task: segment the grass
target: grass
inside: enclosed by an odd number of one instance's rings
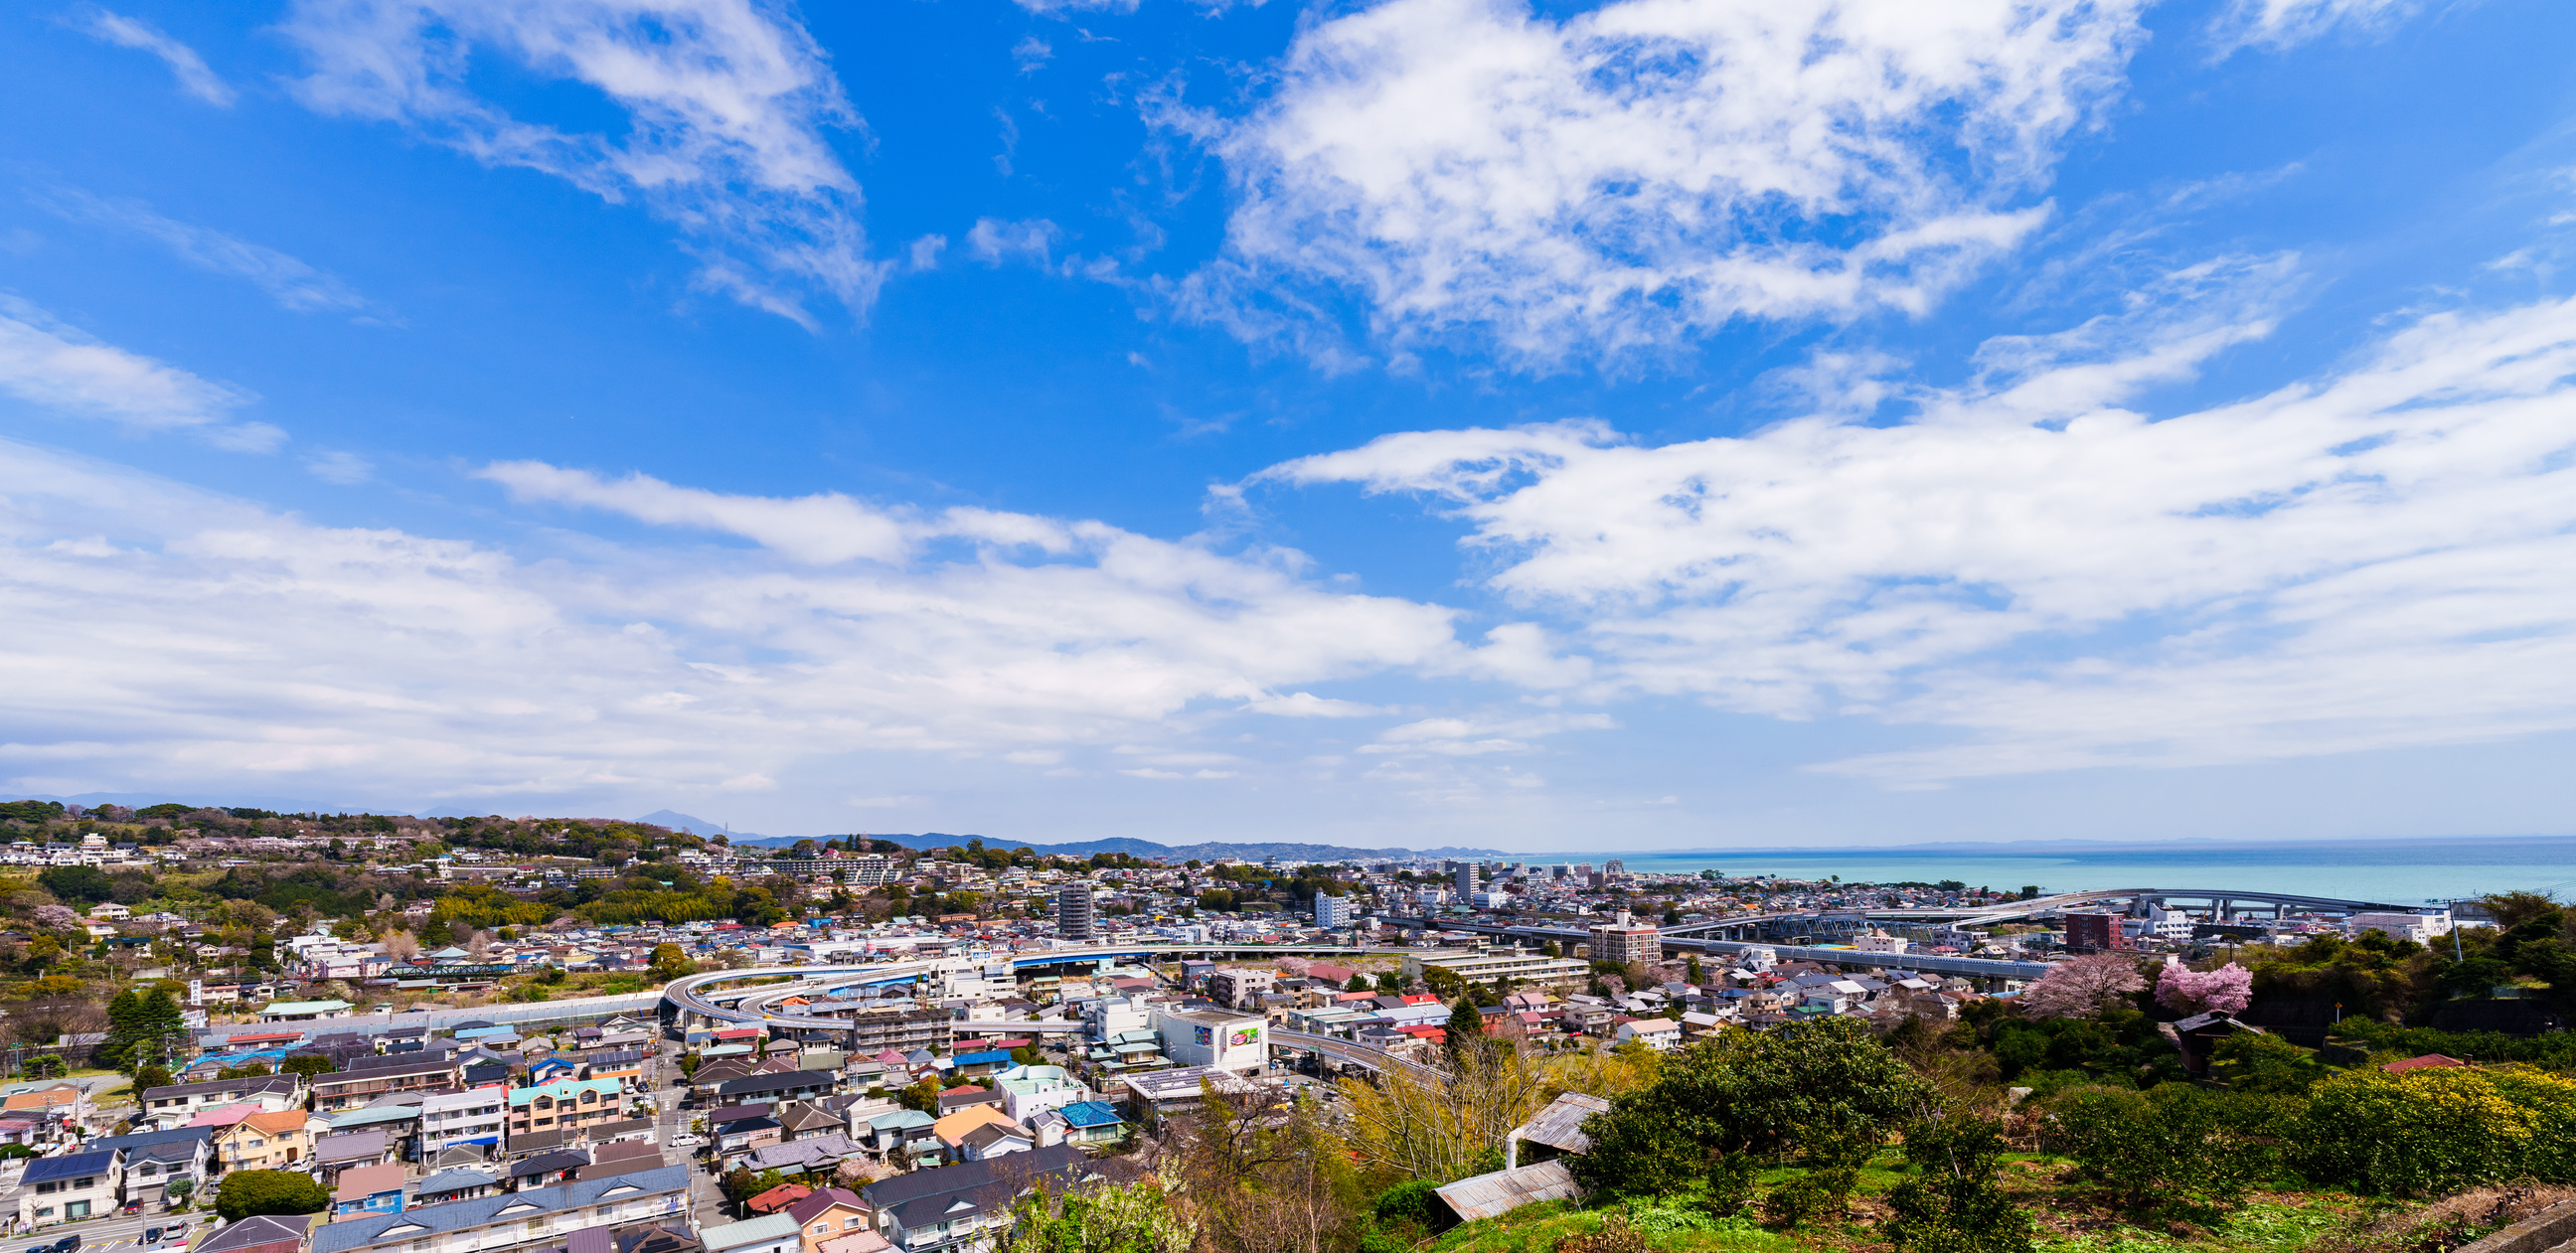
[[[2123,1213],[2098,1203],[2092,1190],[2070,1180],[2064,1160],[2023,1154],[2007,1159],[2006,1191],[2033,1216],[2035,1253],[2401,1253],[2450,1248],[2572,1194],[2568,1189],[2484,1189],[2429,1203],[2381,1201],[2333,1191],[2256,1192],[2225,1214],[2198,1216],[2206,1221]],[[1893,1157],[1881,1157],[1862,1170],[1847,1219],[1791,1230],[1764,1228],[1753,1215],[1713,1220],[1688,1196],[1585,1208],[1559,1201],[1527,1206],[1499,1218],[1460,1225],[1421,1245],[1418,1253],[1553,1253],[1566,1239],[1599,1234],[1613,1215],[1626,1217],[1655,1253],[1884,1253],[1891,1248],[1880,1228],[1890,1215],[1883,1197],[1908,1175]],[[1800,1172],[1766,1171],[1759,1182],[1766,1189]]]

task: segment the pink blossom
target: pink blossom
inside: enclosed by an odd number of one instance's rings
[[[2040,980],[2014,999],[2024,1016],[2043,1018],[2076,1018],[2092,1016],[2116,999],[2147,988],[2134,957],[2118,953],[2098,953],[2055,964]]]
[[[2171,1011],[2188,1015],[2214,1011],[2232,1014],[2244,1009],[2251,1001],[2251,971],[2231,962],[2215,970],[2198,973],[2178,964],[2164,967],[2156,992],[2157,1000]]]

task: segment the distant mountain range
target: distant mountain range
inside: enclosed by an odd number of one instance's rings
[[[666,808],[641,816],[637,821],[704,837],[727,834],[731,843],[741,844],[773,839],[781,843],[793,843],[795,837],[764,837],[756,833],[729,830],[721,824]]]
[[[1181,846],[1170,846],[1139,839],[1122,837],[1061,844],[1032,843],[944,833],[900,834],[868,833],[868,838],[889,841],[920,850],[965,846],[970,840],[983,839],[990,847],[1027,848],[1039,854],[1086,857],[1099,853],[1117,853],[1136,857],[1176,861],[1230,857],[1256,860],[1276,856],[1284,862],[1332,862],[1348,860],[1394,860],[1416,858],[1481,858],[1505,856],[1498,850],[1446,847],[1423,850],[1396,848],[1360,848],[1322,844],[1279,842],[1206,842]],[[797,837],[747,837],[737,832],[730,841],[736,845],[783,847],[795,843]]]

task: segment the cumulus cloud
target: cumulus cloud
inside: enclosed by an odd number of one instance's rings
[[[1394,0],[1307,28],[1291,47],[1268,103],[1238,123],[1166,108],[1164,120],[1207,141],[1225,159],[1238,197],[1222,260],[1174,291],[1181,309],[1257,337],[1312,319],[1322,291],[1357,295],[1374,333],[1397,344],[1467,333],[1530,365],[1664,347],[1738,319],[1847,318],[1875,310],[1922,311],[1980,262],[2016,244],[2046,215],[2027,195],[2046,184],[2062,139],[2119,89],[2144,0],[1850,0],[1800,6],[1741,0],[1624,0],[1557,21],[1511,0]]]
[[[57,188],[37,195],[38,203],[67,218],[125,230],[152,239],[189,264],[205,271],[248,280],[290,311],[371,314],[372,303],[341,280],[291,255],[209,228],[164,217],[139,200],[102,198],[73,188]]]
[[[627,788],[644,779],[684,791],[761,790],[813,759],[867,751],[993,756],[1044,766],[1070,748],[1160,737],[1195,706],[1215,711],[1308,685],[1437,663],[1458,648],[1447,609],[1334,591],[1303,576],[1289,554],[1225,554],[1081,522],[1047,523],[1073,541],[1061,555],[1030,545],[897,561],[818,564],[811,558],[852,550],[850,513],[826,499],[764,515],[742,501],[660,485],[516,474],[553,497],[603,492],[603,506],[777,539],[752,552],[593,542],[568,559],[532,560],[500,547],[386,529],[327,527],[81,458],[0,442],[0,578],[14,590],[0,605],[0,686],[11,692],[7,754],[22,774],[121,786],[148,775],[164,787],[259,777],[438,796],[540,794]],[[922,525],[994,537],[1043,529],[1001,514],[932,515]],[[1209,779],[1241,770],[1184,748],[1146,755],[1142,767]],[[808,549],[791,532],[808,519],[831,536]]]
[[[1458,515],[1499,566],[1489,585],[1512,601],[1555,616],[1597,665],[1582,697],[1687,693],[1732,710],[1790,718],[1849,715],[1959,729],[1955,744],[1838,762],[1830,769],[1902,783],[2113,764],[2189,765],[2489,739],[2576,724],[2576,491],[2576,437],[2565,420],[2576,370],[2576,301],[2417,318],[2340,372],[2264,395],[2156,421],[2123,405],[2149,384],[2174,379],[2266,325],[2261,305],[2284,279],[2279,261],[2249,261],[2177,275],[2162,301],[2058,335],[1989,343],[1978,382],[1958,389],[1906,388],[1917,415],[1893,426],[1822,413],[1741,437],[1642,447],[1597,422],[1402,435],[1276,468],[1276,482],[1346,481],[1432,496]]]
[[[284,432],[266,423],[234,420],[231,413],[257,399],[247,391],[102,342],[20,298],[0,294],[0,391],[55,414],[111,421],[136,434],[183,431],[213,446],[234,451],[269,452],[285,440]]]
[[[570,0],[537,6],[494,0],[298,0],[281,29],[303,51],[311,71],[292,85],[298,99],[319,112],[397,123],[490,165],[532,169],[561,178],[613,202],[633,197],[681,228],[700,265],[698,285],[814,328],[803,297],[817,288],[856,311],[871,304],[887,269],[867,256],[858,185],[826,140],[826,131],[858,124],[821,49],[804,29],[752,0]],[[472,89],[478,61],[488,59],[540,78],[577,83],[606,97],[624,113],[616,134],[577,132],[514,116]]]
[[[82,7],[70,16],[75,27],[109,43],[150,54],[165,63],[184,92],[208,104],[227,109],[235,102],[236,92],[213,72],[198,52],[150,23],[95,6]]]

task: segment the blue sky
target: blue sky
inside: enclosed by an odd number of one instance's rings
[[[0,26],[0,755],[0,788],[397,809],[633,815],[665,806],[768,832],[968,830],[1014,840],[1252,838],[1545,850],[1977,839],[2562,832],[2576,735],[2576,311],[2562,270],[2576,216],[2576,22],[2542,3],[2373,0],[1509,3],[904,3],[800,9],[730,0],[314,0],[229,6],[19,6]]]

